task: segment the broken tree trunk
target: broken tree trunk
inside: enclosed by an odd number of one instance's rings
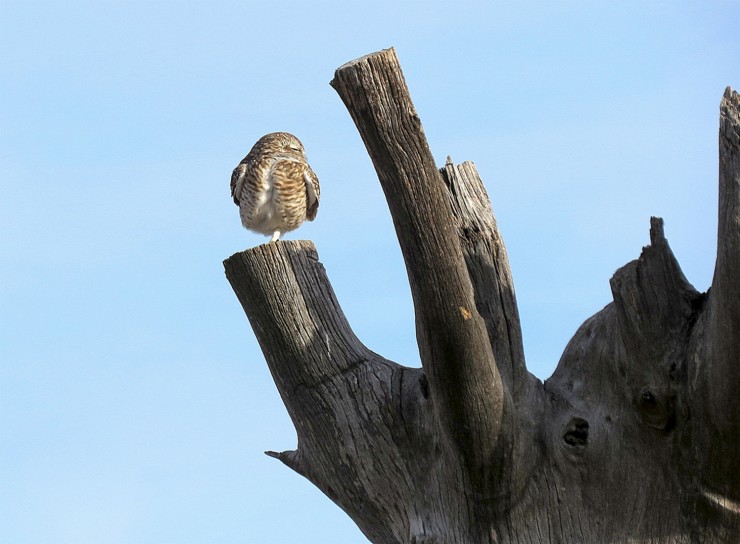
[[[372,543],[736,543],[740,536],[740,98],[728,88],[721,104],[718,256],[712,288],[705,295],[696,291],[684,277],[665,237],[662,219],[651,219],[650,245],[611,278],[613,301],[578,328],[553,375],[544,384],[527,372],[513,284],[506,253],[483,185],[472,162],[436,168],[393,49],[359,58],[339,68],[332,83],[354,120],[371,156],[388,201],[411,284],[422,369],[405,368],[371,352],[355,337],[340,308],[311,241],[271,243],[234,255],[225,261],[226,274],[249,319],[298,434],[297,450],[271,454],[314,483],[352,518]]]

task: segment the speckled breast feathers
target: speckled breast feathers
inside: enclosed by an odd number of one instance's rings
[[[306,220],[312,221],[316,216],[319,204],[320,192],[319,180],[307,162],[304,147],[296,137],[288,133],[278,132],[263,136],[234,170],[231,179],[231,194],[235,203],[239,206],[241,221],[245,228],[267,235],[273,235],[273,241],[278,239],[282,233],[296,229]]]

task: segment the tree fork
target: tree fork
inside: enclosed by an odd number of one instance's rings
[[[368,350],[350,330],[311,241],[277,242],[237,253],[225,261],[226,274],[249,319],[298,434],[296,451],[267,452],[309,479],[349,514],[372,543],[405,543],[734,543],[740,539],[740,292],[740,99],[728,88],[721,104],[718,254],[712,289],[699,294],[684,277],[665,237],[662,219],[651,218],[650,242],[638,259],[618,270],[610,281],[614,300],[580,327],[566,348],[554,374],[544,384],[526,371],[516,300],[506,252],[485,190],[472,162],[436,169],[394,51],[384,50],[339,67],[332,82],[354,120],[371,157],[387,199],[406,264],[416,312],[417,338],[423,369],[405,368]]]

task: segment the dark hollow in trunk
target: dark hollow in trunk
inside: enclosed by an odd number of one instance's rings
[[[519,318],[508,259],[484,186],[473,163],[435,165],[393,49],[362,57],[339,68],[331,82],[352,116],[370,155],[387,198],[406,265],[415,308],[417,338],[423,369],[405,368],[369,350],[355,337],[336,299],[314,245],[308,241],[284,241],[263,245],[234,255],[224,262],[227,276],[251,324],[298,435],[297,450],[271,454],[316,485],[355,521],[372,543],[740,543],[740,95],[727,88],[720,107],[718,252],[711,290],[699,294],[685,278],[666,240],[662,219],[651,218],[649,246],[611,277],[613,301],[583,324],[568,345],[553,376],[543,383],[526,371]]]

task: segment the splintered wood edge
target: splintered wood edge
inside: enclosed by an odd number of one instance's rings
[[[365,62],[369,59],[387,55],[390,55],[394,57],[397,57],[394,46],[389,48],[370,53],[356,59],[354,59],[343,64],[335,70],[335,73],[340,72],[353,67],[357,65]],[[333,86],[334,79],[329,83]]]

